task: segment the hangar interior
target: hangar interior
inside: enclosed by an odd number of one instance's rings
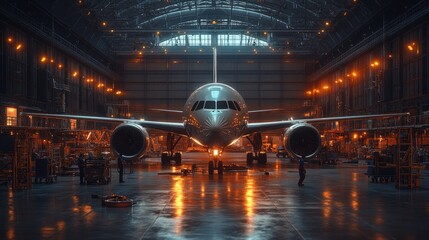
[[[35,238],[54,239],[86,236],[74,229],[67,211],[60,209],[57,218],[42,217],[40,232],[27,227],[35,222],[16,223],[16,216],[44,215],[34,209],[51,209],[39,196],[44,196],[59,209],[64,206],[88,225],[76,227],[87,232],[86,237],[127,239],[139,236],[144,239],[184,237],[200,239],[205,236],[222,236],[226,238],[304,239],[331,238],[385,239],[421,239],[428,235],[423,226],[409,226],[417,219],[427,224],[427,177],[429,146],[429,2],[425,0],[219,0],[85,0],[59,1],[3,0],[0,4],[0,182],[6,184],[9,201],[1,201],[0,219],[8,223],[0,228],[0,238],[10,239],[29,238],[18,231],[34,233]],[[313,176],[307,182],[324,185],[319,189],[297,190],[290,174],[297,165],[297,159],[283,152],[284,129],[259,133],[262,149],[270,154],[269,164],[253,168],[248,175],[233,175],[206,179],[204,167],[194,180],[173,176],[171,180],[153,175],[154,171],[166,171],[165,166],[160,166],[159,158],[166,151],[197,152],[205,151],[190,139],[173,136],[163,131],[150,130],[150,146],[142,159],[131,159],[127,164],[127,184],[139,183],[141,187],[114,184],[117,157],[111,150],[111,136],[118,124],[102,121],[28,116],[20,113],[47,113],[170,122],[183,122],[181,113],[188,98],[197,88],[213,81],[213,48],[217,49],[217,80],[238,90],[252,112],[249,121],[256,122],[336,117],[372,114],[410,113],[401,117],[321,122],[314,125],[320,133],[322,147],[319,153],[306,161]],[[101,209],[87,198],[113,192],[131,191],[139,200],[133,213],[120,214]],[[97,186],[76,188],[77,160],[81,152],[87,159],[86,171],[94,173],[86,181]],[[246,160],[233,154],[252,151],[252,137],[240,139],[225,151],[231,159]],[[395,182],[396,198],[393,202],[391,189],[377,184],[365,186],[367,180],[362,171],[374,182]],[[216,217],[210,220],[188,209],[187,205],[200,207]],[[213,213],[221,202],[228,212],[240,212],[235,215]],[[393,219],[415,231],[402,231],[386,219]],[[228,221],[240,222],[235,230],[221,224]],[[188,169],[180,172],[179,166],[172,166],[173,173],[189,174]],[[92,218],[94,212],[110,220],[105,222]],[[198,193],[188,192],[189,202],[184,202],[186,186]],[[26,212],[18,210],[18,204],[30,204]],[[216,235],[219,229],[227,229],[230,234]],[[194,214],[197,220],[186,220],[187,213]],[[205,227],[206,221],[214,221],[215,227]],[[336,198],[350,200],[346,207]],[[203,226],[191,231],[187,224]],[[125,234],[117,226],[132,229]],[[31,190],[29,197],[18,190]],[[243,202],[237,203],[238,196],[246,196]],[[135,216],[144,214],[149,220],[143,220]],[[56,176],[73,176],[58,181]],[[41,181],[58,184],[42,186]],[[315,216],[310,222],[303,214]],[[214,206],[199,206],[200,201]],[[403,188],[417,192],[399,192]],[[198,166],[202,157],[196,153]],[[122,221],[115,223],[113,215]],[[239,186],[232,191],[230,185]],[[369,214],[359,209],[369,209]]]
[[[213,64],[212,47],[218,48],[218,80],[230,85],[241,93],[250,109],[277,109],[267,114],[263,112],[251,114],[252,121],[262,121],[399,112],[409,112],[410,116],[399,119],[379,119],[318,124],[324,147],[319,157],[336,161],[340,157],[355,159],[372,158],[373,152],[382,153],[383,161],[400,162],[390,152],[397,153],[405,131],[412,140],[411,161],[426,161],[426,149],[429,144],[426,126],[428,122],[428,21],[426,15],[427,1],[303,1],[130,1],[55,1],[2,1],[0,117],[3,135],[23,135],[28,143],[22,157],[26,167],[31,165],[30,155],[35,151],[51,158],[59,174],[81,150],[88,152],[97,145],[96,154],[107,152],[109,135],[115,126],[91,121],[32,118],[21,116],[19,112],[47,112],[169,121],[181,121],[181,115],[173,112],[157,111],[153,109],[182,110],[186,100],[196,88],[212,81]],[[275,151],[281,143],[282,131],[264,133],[264,146],[267,151]],[[156,154],[163,150],[167,136],[156,131],[151,134],[152,152]],[[195,145],[183,138],[178,146],[183,151]],[[246,150],[250,146],[244,140],[232,147]],[[11,171],[12,164],[9,158],[3,163]]]

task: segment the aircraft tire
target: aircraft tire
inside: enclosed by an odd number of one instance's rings
[[[258,164],[265,165],[267,162],[267,154],[265,153],[260,153],[258,159]]]
[[[167,153],[162,153],[161,156],[161,162],[163,166],[168,165],[169,163],[169,157]]]
[[[214,173],[214,165],[213,161],[209,161],[208,165],[208,169],[209,175],[213,175]]]
[[[218,175],[223,175],[224,168],[223,167],[223,162],[221,161],[218,162],[218,168],[217,166],[218,170]]]
[[[176,152],[174,155],[174,159],[176,163],[176,165],[181,165],[182,159],[182,154],[180,152]]]
[[[246,156],[247,164],[249,166],[253,164],[253,153],[249,152],[248,152]]]

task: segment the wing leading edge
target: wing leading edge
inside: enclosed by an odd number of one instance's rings
[[[187,136],[184,124],[181,122],[166,122],[150,121],[133,119],[119,118],[100,117],[92,116],[70,115],[56,114],[32,113],[26,113],[22,112],[21,115],[33,116],[38,117],[48,118],[63,119],[74,119],[87,120],[101,122],[109,122],[124,123],[128,122],[132,123],[136,123],[146,128],[161,130],[178,134],[178,135]]]
[[[308,123],[319,123],[335,121],[359,120],[370,119],[377,119],[397,117],[408,116],[410,113],[392,113],[388,114],[384,114],[364,115],[349,116],[335,117],[317,118],[309,119],[305,119],[289,120],[269,122],[249,123],[248,122],[247,127],[243,134],[244,135],[248,135],[253,133],[284,128],[287,128],[295,124],[303,122]]]

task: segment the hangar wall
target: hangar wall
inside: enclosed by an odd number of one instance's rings
[[[158,56],[150,55],[132,62],[124,62],[124,76],[123,87],[126,93],[125,99],[129,101],[131,107],[130,111],[138,118],[144,118],[154,120],[179,119],[181,114],[153,112],[149,109],[156,108],[182,110],[184,104],[191,93],[204,84],[212,82],[213,68],[212,64],[213,60],[211,55],[188,55],[178,56],[172,55]],[[249,108],[255,110],[259,109],[278,108],[282,111],[276,111],[269,114],[255,114],[251,116],[253,121],[273,119],[286,119],[290,117],[302,116],[302,105],[305,100],[305,87],[306,61],[298,59],[286,59],[282,56],[250,55],[226,55],[218,54],[218,82],[230,85],[241,93]]]
[[[106,115],[106,105],[118,98],[106,89],[113,86],[114,78],[108,77],[89,64],[80,61],[67,52],[67,50],[50,42],[46,42],[38,35],[10,24],[5,21],[0,21],[0,37],[1,41],[0,62],[1,66],[0,75],[0,117],[1,125],[16,125],[18,117],[5,116],[7,107],[15,109],[15,112],[28,111],[45,111],[56,113],[93,114]]]
[[[429,107],[429,93],[428,58],[429,20],[423,19],[408,26],[404,26],[403,30],[394,35],[386,35],[383,41],[349,61],[338,66],[328,73],[321,76],[314,81],[313,89],[321,89],[318,94],[309,89],[308,93],[314,102],[313,115],[318,116],[325,116],[348,115],[370,113],[401,112],[410,112],[412,116],[408,124],[426,124]],[[365,123],[356,128],[366,128]]]

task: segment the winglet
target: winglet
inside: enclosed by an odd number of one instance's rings
[[[217,83],[217,50],[215,46],[213,49],[213,83]]]

